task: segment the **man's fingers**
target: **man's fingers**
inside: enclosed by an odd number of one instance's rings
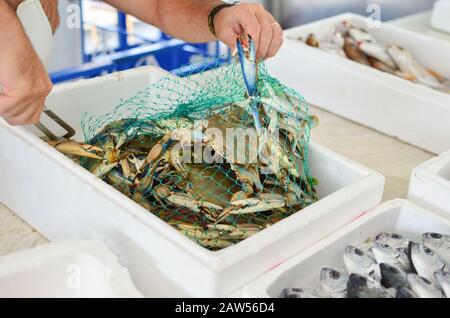
[[[259,44],[257,50],[257,58],[258,60],[263,58],[266,57],[267,52],[272,41],[273,30],[265,11],[259,12],[261,11],[257,11],[256,16],[260,25],[260,31]]]
[[[236,47],[237,37],[236,33],[231,29],[226,29],[219,34],[218,35],[221,41],[226,45],[233,51]]]
[[[40,96],[41,97],[33,96],[26,96],[18,98],[18,97],[5,96],[1,96],[0,101],[0,112],[3,117],[7,118],[18,117],[28,109],[30,108],[38,110],[42,109],[45,99],[44,97]]]
[[[282,45],[282,31],[281,27],[276,21],[271,14],[267,12],[261,4],[256,4],[244,3],[237,6],[223,10],[216,16],[215,25],[217,34],[217,38],[223,42],[232,49],[235,49],[238,36],[246,47],[248,44],[248,35],[252,38],[254,42],[256,50],[256,56],[258,60],[274,56]]]
[[[8,123],[12,125],[24,125],[33,124],[37,122],[40,117],[41,112],[42,112],[45,99],[40,97],[39,99],[31,101],[18,103],[13,105],[13,107],[6,112],[4,112],[3,116]],[[3,102],[0,98],[0,108],[5,105],[1,103]]]
[[[17,100],[11,97],[3,95],[4,96],[0,96],[0,112],[3,117],[13,117],[18,115],[25,110],[29,102],[21,101],[23,102],[17,103]]]
[[[270,25],[272,29],[272,37],[271,42],[265,56],[265,58],[269,58],[275,56],[278,51],[282,45],[283,41],[283,31],[280,25],[276,20],[271,14],[267,12],[267,17],[269,21]]]
[[[281,26],[277,23],[273,23],[272,26],[273,33],[271,43],[267,51],[265,58],[267,58],[274,57],[281,47],[283,42],[283,32]]]
[[[40,110],[35,107],[32,107],[35,105],[29,105],[27,109],[23,112],[16,116],[8,117],[6,117],[6,120],[9,124],[14,126],[19,125],[29,125],[37,123],[38,119],[40,118],[38,114],[40,114]]]
[[[245,36],[248,35],[252,38],[257,49],[259,46],[260,41],[261,27],[259,22],[254,12],[255,11],[243,11],[240,16],[239,19],[239,24],[241,25],[244,35],[244,44],[247,45],[246,41]]]

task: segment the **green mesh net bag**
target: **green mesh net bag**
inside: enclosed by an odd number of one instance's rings
[[[92,155],[81,159],[81,165],[170,225],[205,248],[217,250],[230,246],[299,211],[317,200],[315,189],[316,180],[310,175],[308,160],[308,145],[311,127],[316,124],[316,117],[310,116],[304,98],[269,75],[263,64],[259,66],[257,96],[250,98],[246,91],[239,62],[234,61],[228,65],[182,78],[169,75],[139,92],[133,97],[120,103],[112,112],[99,117],[87,114],[83,116],[82,125],[86,144],[84,149]],[[256,100],[260,129],[256,129],[255,117],[249,110],[250,100]]]

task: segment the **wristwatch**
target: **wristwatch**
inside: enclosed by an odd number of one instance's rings
[[[212,34],[216,37],[216,32],[214,22],[214,20],[216,16],[221,10],[225,8],[234,6],[239,4],[241,2],[239,1],[235,1],[232,3],[227,3],[225,2],[214,7],[209,14],[208,19],[208,26]]]

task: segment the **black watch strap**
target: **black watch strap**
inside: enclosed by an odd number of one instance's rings
[[[216,16],[222,9],[233,6],[239,4],[239,1],[236,1],[232,3],[223,3],[218,5],[213,8],[209,14],[208,19],[208,26],[211,32],[214,36],[216,36],[216,32],[214,22],[214,20]]]

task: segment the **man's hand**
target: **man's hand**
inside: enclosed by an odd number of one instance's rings
[[[0,52],[0,85],[3,86],[3,91],[0,97],[0,116],[12,125],[19,125],[32,124],[38,121],[43,108],[44,102],[52,87],[48,74],[32,46],[14,10],[5,1],[1,0],[0,5],[0,43],[3,43]]]
[[[129,0],[125,1],[119,0],[104,0],[108,3],[127,13],[135,16],[143,21],[158,27],[166,33],[189,42],[206,42],[215,40],[214,36],[210,31],[208,25],[208,17],[212,9],[223,2],[216,0]],[[281,46],[283,40],[281,27],[273,17],[259,4],[250,4],[244,3],[236,6],[223,9],[215,16],[214,23],[217,37],[231,48],[235,48],[237,39],[241,36],[250,35],[256,43],[258,58],[266,58],[274,56]]]
[[[257,49],[257,59],[264,59],[272,57],[277,53],[281,46],[283,41],[283,33],[280,25],[270,13],[266,11],[261,4],[249,4],[248,3],[222,9],[216,16],[214,22],[217,38],[223,42],[231,48],[234,49],[236,45],[236,39],[242,35],[250,35],[254,41]]]

